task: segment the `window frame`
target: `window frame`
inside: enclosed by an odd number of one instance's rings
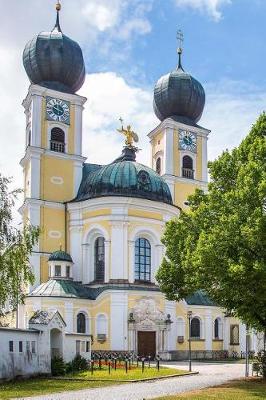
[[[152,256],[151,252],[152,250],[150,241],[144,237],[140,237],[135,240],[134,251],[134,280],[144,282],[151,282],[152,264]]]
[[[104,236],[99,236],[95,239],[94,244],[94,280],[97,282],[104,282],[105,280],[105,240]],[[100,240],[102,242],[99,244]]]
[[[199,317],[196,316],[192,318],[190,324],[190,338],[193,340],[197,340],[201,339],[201,322]],[[194,336],[194,331],[197,327],[198,330],[197,333],[199,334],[195,335]],[[193,321],[197,321],[197,326],[196,328],[193,324]]]
[[[77,315],[76,319],[76,323],[77,333],[84,334],[86,334],[87,325],[86,316],[84,312],[79,312]],[[79,319],[81,315],[84,317],[84,321],[80,322],[80,319]],[[85,329],[80,329],[80,327],[84,328]]]

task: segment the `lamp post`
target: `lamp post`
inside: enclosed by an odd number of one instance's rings
[[[188,325],[189,331],[188,341],[189,343],[189,372],[193,371],[192,370],[191,353],[191,323],[192,315],[192,311],[188,311],[187,314],[187,315],[189,326]]]

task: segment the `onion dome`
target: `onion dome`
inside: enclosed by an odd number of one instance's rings
[[[177,69],[161,77],[156,84],[154,90],[154,100],[153,105],[155,114],[161,121],[169,117],[175,117],[176,120],[185,121],[194,124],[200,120],[205,104],[205,92],[200,82],[199,82],[184,70],[181,63],[182,48],[178,48],[179,60]]]
[[[57,14],[56,23],[54,29],[50,32],[41,32],[26,44],[23,54],[23,63],[27,74],[31,82],[52,89],[68,93],[74,93],[81,88],[85,79],[85,66],[82,51],[78,43],[77,43],[62,33],[59,21],[59,13],[61,6],[58,2],[56,6]]]
[[[73,263],[72,257],[67,253],[65,251],[60,250],[53,252],[50,256],[48,260],[49,261],[58,261],[69,262]]]
[[[105,166],[98,166],[91,168],[87,165],[83,169],[83,178],[78,193],[77,198],[73,201],[81,201],[89,199],[107,196],[118,196],[140,198],[172,204],[172,197],[168,186],[164,179],[153,170],[148,167],[136,162],[136,147],[125,146],[121,156],[116,159],[112,163]]]

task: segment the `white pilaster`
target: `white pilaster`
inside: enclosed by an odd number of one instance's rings
[[[74,227],[70,227],[70,253],[72,257],[74,265],[73,270],[73,276],[74,280],[79,281],[81,281],[83,276],[83,267],[82,262],[83,260],[81,248],[82,248],[82,226],[78,226]]]
[[[42,96],[36,94],[32,96],[32,124],[31,141],[31,145],[37,147],[41,147],[41,129],[42,109]]]
[[[174,175],[174,132],[173,128],[168,128],[168,126],[165,130],[164,141],[165,139],[165,149],[164,158],[165,174]]]
[[[73,324],[74,320],[73,305],[73,303],[67,302],[65,302],[65,317],[64,319],[66,323],[66,331],[71,333],[74,332],[74,328]]]
[[[229,350],[230,336],[230,329],[229,318],[225,317],[224,319],[223,330],[223,339],[224,337],[223,344],[223,349],[225,350]]]
[[[212,350],[212,346],[213,328],[212,315],[211,311],[207,311],[206,309],[205,318],[205,350]]]
[[[246,325],[242,323],[240,323],[239,326],[239,339],[240,351],[245,352],[246,350]]]
[[[128,279],[127,266],[127,228],[122,221],[112,221],[111,239],[112,237],[111,244],[111,269],[110,273],[111,279]]]
[[[111,293],[111,303],[110,307],[111,311],[110,325],[111,325],[110,329],[111,341],[111,350],[127,350],[128,348],[128,296],[127,292],[118,291]]]
[[[75,146],[74,151],[76,155],[82,155],[82,117],[83,107],[80,103],[80,105],[76,104],[75,107]]]
[[[203,181],[207,182],[208,180],[208,170],[207,165],[208,161],[207,146],[207,140],[208,140],[207,136],[202,136],[202,177],[198,177],[198,179],[200,179]]]
[[[134,283],[135,279],[135,242],[131,240],[129,241],[128,242],[129,262],[129,283]]]
[[[109,282],[110,278],[110,255],[111,241],[107,240],[105,240],[105,275],[104,279],[105,283]]]
[[[167,343],[168,341],[168,347],[166,350],[170,351],[172,350],[176,350],[177,330],[176,311],[176,302],[172,301],[165,301],[165,315],[170,314],[172,323],[170,327],[170,329],[167,333],[168,338]]]

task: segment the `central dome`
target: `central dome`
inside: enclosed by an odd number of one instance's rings
[[[125,147],[121,157],[117,158],[114,162],[105,166],[98,166],[98,168],[84,174],[77,197],[74,201],[79,201],[106,196],[117,196],[141,198],[156,201],[172,204],[172,197],[168,186],[164,179],[153,170],[150,168],[139,163],[135,162],[135,148]]]
[[[82,51],[78,43],[77,43],[62,33],[59,22],[59,9],[57,12],[57,20],[54,29],[50,32],[41,32],[26,44],[23,54],[23,63],[27,74],[31,82],[52,89],[69,93],[74,93],[81,88],[85,79],[85,66]]]

